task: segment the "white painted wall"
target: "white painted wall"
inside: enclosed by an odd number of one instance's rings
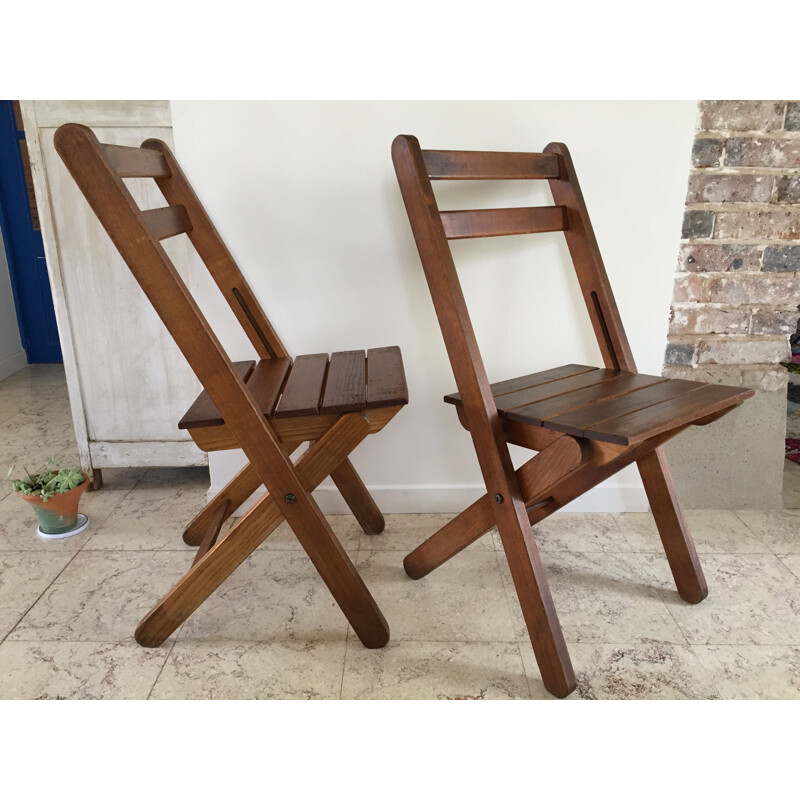
[[[396,133],[414,133],[424,148],[540,151],[550,140],[564,141],[570,147],[639,370],[660,375],[696,111],[695,101],[665,102],[180,102],[171,103],[176,153],[282,338],[294,354],[398,344],[404,353],[411,403],[384,431],[363,443],[352,458],[384,511],[459,510],[481,493],[480,475],[468,435],[460,428],[453,410],[440,401],[454,383],[393,170],[389,148]],[[601,364],[561,233],[458,242],[453,249],[491,381],[571,362]],[[546,184],[535,182],[437,184],[436,191],[445,209],[552,203]],[[629,468],[572,506],[609,510],[647,508],[637,473]],[[252,357],[250,348],[210,281],[197,278],[194,287],[223,343],[235,359]],[[242,461],[232,453],[211,454],[212,493],[222,487]],[[325,510],[344,510],[331,489],[318,492]]]
[[[27,365],[26,355],[21,343],[13,297],[8,264],[2,234],[0,232],[0,381]]]

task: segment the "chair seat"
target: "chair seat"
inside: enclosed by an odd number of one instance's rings
[[[378,408],[393,407],[408,404],[408,394],[401,353],[397,346],[364,350],[298,356],[295,360],[283,358],[236,362],[234,366],[266,417],[276,419],[322,415],[335,415]],[[177,426],[189,430],[206,427],[222,426],[224,421],[207,393],[203,390]]]
[[[751,389],[714,385],[581,365],[570,364],[565,366],[493,384],[491,388],[500,415],[512,421],[562,432],[574,436],[617,444],[631,445],[688,424],[706,424],[740,404],[755,393]],[[459,393],[445,396],[445,402],[458,406],[462,405]]]

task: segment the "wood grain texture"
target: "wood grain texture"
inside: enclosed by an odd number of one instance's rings
[[[479,179],[483,180],[514,179],[532,179],[555,178],[559,175],[559,160],[551,155],[536,153],[523,153],[503,152],[422,150],[422,156],[427,174],[431,180]]]
[[[550,207],[537,207],[448,211],[440,214],[446,237],[452,239],[477,238],[562,231],[566,229],[567,221],[565,209],[559,205]]]
[[[565,696],[575,688],[575,677],[542,565],[534,542],[524,534],[529,528],[527,513],[518,480],[511,461],[467,309],[419,143],[414,136],[401,135],[395,138],[392,147],[392,158],[403,198],[466,417],[488,495],[503,497],[503,503],[494,503],[493,512],[545,686],[556,696]]]
[[[278,359],[266,359],[259,362],[246,382],[247,389],[251,394],[264,415],[270,417],[274,411],[281,389],[292,366],[292,360],[288,357]]]
[[[337,352],[331,355],[326,381],[320,406],[320,414],[326,414],[345,413],[364,409],[366,405],[366,358],[363,350]]]
[[[170,177],[170,170],[162,153],[144,148],[108,144],[102,145],[105,157],[121,178],[162,177]]]
[[[367,350],[367,370],[366,377],[367,387],[366,404],[367,408],[376,408],[388,406],[405,405],[408,401],[408,392],[400,347],[392,346]]]
[[[164,208],[152,209],[142,212],[146,223],[154,237],[160,241],[182,233],[187,233],[191,230],[192,225],[185,208],[181,206],[169,206]]]
[[[328,366],[328,354],[301,355],[296,358],[275,412],[276,419],[291,417],[298,417],[315,415],[319,414],[321,398]]]
[[[207,391],[203,390],[178,423],[179,429],[220,425],[224,422],[218,410],[211,399]],[[255,366],[255,361],[249,360],[232,363],[234,369],[243,382],[247,381]]]

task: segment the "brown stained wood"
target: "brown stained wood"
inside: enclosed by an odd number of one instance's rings
[[[422,155],[428,176],[433,180],[478,179],[486,180],[511,179],[541,179],[558,177],[559,171],[558,159],[554,156],[536,153],[423,150]]]
[[[491,384],[492,395],[497,398],[503,395],[546,383],[566,377],[569,377],[588,372],[595,371],[597,367],[573,364],[567,365]],[[454,393],[444,397],[444,402],[456,405],[462,404],[460,394]]]
[[[261,306],[244,279],[234,259],[198,198],[168,146],[161,140],[151,139],[142,143],[142,149],[160,153],[168,165],[170,177],[156,178],[156,183],[170,205],[183,205],[188,213],[193,227],[188,234],[189,238],[258,354],[260,358],[281,358],[289,355]]]
[[[367,352],[366,381],[367,385],[366,408],[374,408],[407,404],[408,400],[408,393],[401,351],[398,346],[369,349]]]
[[[620,373],[611,380],[581,389],[514,409],[513,413],[524,418],[528,424],[537,424],[561,414],[634,392],[645,387],[665,382],[667,379],[661,377],[626,373]]]
[[[217,540],[222,527],[229,515],[230,501],[225,500],[217,509],[214,515],[210,520],[205,534],[196,553],[193,565],[195,564],[213,547]]]
[[[559,205],[551,207],[538,207],[449,211],[440,214],[446,237],[452,239],[476,238],[537,233],[563,231],[567,224],[565,209]]]
[[[145,148],[105,144],[101,146],[106,158],[121,178],[142,178],[146,177],[155,178],[170,178],[170,170],[165,158],[162,154]]]
[[[184,206],[167,206],[169,207],[147,210],[142,212],[146,223],[155,238],[161,240],[183,233],[189,232],[193,227]]]
[[[696,382],[671,379],[629,393],[557,415],[550,416],[544,423],[546,427],[572,435],[585,436],[591,428],[603,422],[662,402],[668,399],[695,391],[705,385]],[[509,416],[521,422],[526,422],[524,409],[515,409]]]
[[[750,396],[748,390],[716,385],[705,385],[693,392],[678,396],[644,409],[591,426],[587,431],[587,435],[607,441],[623,444],[630,444],[640,442],[678,426],[691,423],[695,420],[724,409],[729,410],[741,403],[746,396]]]
[[[268,493],[269,503],[256,506],[261,510],[210,549],[140,625],[136,636],[149,647],[159,645],[249,554],[280,519],[285,518],[365,647],[383,647],[388,640],[388,625],[309,491],[336,467],[369,432],[372,425],[363,414],[341,416],[296,465],[227,356],[184,283],[92,131],[84,126],[67,124],[55,131],[55,146],[64,163],[225,422],[224,426],[243,451]],[[261,358],[280,358],[288,356],[165,143],[151,140],[144,147],[161,153],[169,168],[170,178],[155,178],[170,205],[184,205],[191,221],[190,239],[234,310]],[[319,480],[308,478],[316,470]]]
[[[320,406],[320,414],[342,413],[363,410],[366,406],[366,358],[363,350],[337,352],[331,355],[326,382]]]
[[[385,524],[384,517],[359,476],[348,459],[344,459],[331,473],[331,478],[361,527],[367,535],[378,535],[384,530]]]
[[[273,419],[270,424],[281,443],[297,443],[316,440],[327,432],[340,416],[336,414]],[[208,452],[239,448],[238,440],[227,425],[207,427],[194,427],[189,429],[189,433],[200,449]],[[382,429],[404,406],[375,408],[364,411],[370,422],[370,433],[375,433]]]
[[[314,354],[300,356],[296,358],[274,414],[276,419],[288,417],[299,417],[319,414],[319,408],[328,365],[328,354]]]
[[[516,408],[526,406],[539,401],[566,395],[572,392],[584,389],[588,387],[613,381],[621,374],[612,370],[599,369],[569,377],[547,382],[547,383],[504,395],[495,400],[497,409],[501,412],[510,412]]]
[[[261,482],[255,469],[248,462],[229,482],[196,516],[189,524],[183,534],[183,540],[187,545],[196,546],[200,544],[208,529],[213,523],[219,508],[226,504],[229,512],[233,513],[243,503],[261,486]]]
[[[205,389],[192,404],[178,424],[178,429],[190,429],[194,427],[214,426],[223,424],[222,417]],[[255,361],[249,361],[233,362],[234,369],[242,381],[247,381],[255,366]]]
[[[217,588],[285,518],[276,495],[268,494],[259,501],[165,596],[140,622],[134,637],[142,646],[157,647]],[[356,631],[365,634],[362,643],[368,647],[383,647],[389,639],[388,625],[373,600],[369,605],[372,613],[367,613],[362,598],[372,598],[332,530],[327,537],[317,537],[312,529],[291,526],[301,544]],[[368,424],[365,418],[354,413],[340,418],[336,426],[301,457],[296,466],[299,483],[303,491],[310,492],[368,435]],[[377,627],[370,624],[374,614],[382,623]]]
[[[440,212],[429,179],[521,177],[521,154],[509,154],[507,162],[492,155],[493,164],[514,163],[513,170],[488,166],[484,153],[421,150],[414,136],[397,136],[391,150],[397,177],[459,392],[444,399],[455,405],[461,424],[470,432],[488,494],[414,551],[406,560],[409,575],[421,577],[475,539],[494,521],[499,531],[545,686],[559,697],[569,692],[575,683],[530,526],[639,458],[651,503],[681,594],[696,603],[702,574],[687,553],[693,553],[660,445],[692,423],[706,422],[746,399],[743,390],[714,391],[709,387],[638,375],[569,153],[564,144],[550,143],[544,153],[557,159],[558,169],[548,178],[555,205],[565,210],[567,223],[562,226],[606,371],[573,365],[489,386],[447,240],[465,236],[525,232],[532,228],[498,221],[507,210],[495,211],[492,219],[486,211]],[[519,472],[511,473],[506,441],[541,451],[526,467],[560,444],[566,433],[582,437],[584,458],[580,466],[562,477],[523,507],[528,491]],[[546,346],[547,338],[530,346]]]
[[[493,498],[484,495],[408,555],[403,562],[406,573],[414,579],[420,579],[441,565],[482,536],[494,527]],[[517,470],[517,475],[526,507],[537,503],[546,497],[550,487],[562,480],[586,462],[589,451],[576,440],[570,437],[562,437]]]
[[[524,535],[529,526],[527,513],[518,480],[513,467],[459,282],[419,143],[414,136],[400,135],[392,143],[392,157],[404,202],[433,302],[488,494],[501,496],[503,502],[494,504],[493,514],[509,563],[511,573],[544,683],[551,693],[564,697],[575,688],[575,678],[544,570],[535,544]]]
[[[259,362],[246,382],[247,389],[252,395],[264,415],[270,417],[273,412],[281,389],[292,365],[291,359],[287,358],[279,359],[266,359]]]

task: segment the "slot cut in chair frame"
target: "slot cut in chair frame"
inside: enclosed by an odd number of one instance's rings
[[[691,604],[702,601],[708,590],[661,445],[691,424],[707,424],[751,397],[753,391],[638,375],[567,146],[551,142],[542,153],[520,153],[422,150],[416,137],[402,134],[393,141],[391,156],[458,390],[444,400],[456,406],[461,424],[472,437],[487,493],[408,555],[403,563],[409,577],[422,578],[493,528],[498,529],[544,685],[553,694],[562,698],[575,689],[575,676],[531,527],[629,464],[637,464],[679,594]],[[490,385],[473,330],[448,240],[563,230],[606,370],[574,364]],[[440,212],[431,180],[508,180],[547,179],[556,205],[551,207]],[[507,444],[512,443],[539,452],[515,472]]]
[[[167,145],[153,138],[136,147],[102,144],[88,127],[66,123],[55,134],[55,147],[93,210],[205,389],[192,408],[202,419],[193,421],[191,410],[181,422],[203,450],[242,448],[249,462],[191,522],[183,535],[185,543],[200,547],[190,570],[141,621],[134,636],[141,646],[158,647],[285,519],[363,644],[369,648],[382,648],[389,640],[388,623],[310,493],[329,475],[366,533],[376,534],[384,530],[383,516],[347,457],[367,435],[381,429],[409,401],[399,348],[382,348],[369,352],[384,383],[377,383],[374,402],[344,402],[322,414],[313,409],[296,418],[290,410],[277,420],[273,414],[284,379],[289,380],[293,362]],[[236,316],[261,361],[256,367],[231,362],[160,243],[162,239],[185,232]],[[169,204],[166,208],[141,211],[122,178],[153,178]],[[263,484],[268,492],[220,538],[223,522]],[[255,393],[255,374],[263,375],[260,386],[270,385],[273,395],[266,408]],[[310,441],[309,448],[295,464],[289,457],[303,441]],[[334,355],[338,362],[357,363],[358,358],[346,353]],[[391,376],[376,366],[395,369]],[[364,351],[360,351],[365,382]]]

